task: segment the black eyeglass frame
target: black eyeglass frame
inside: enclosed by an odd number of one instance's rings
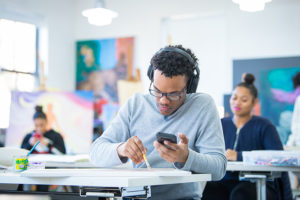
[[[153,96],[159,98],[163,98],[161,97],[166,96],[167,99],[171,101],[179,101],[182,97],[184,94],[184,93],[187,89],[186,85],[180,92],[180,94],[175,94],[173,93],[178,93],[178,91],[173,92],[169,93],[165,93],[158,91],[158,89],[154,90],[156,89],[151,89],[151,87],[153,83],[154,82],[151,82],[149,88],[149,93]],[[158,95],[155,94],[160,94]]]

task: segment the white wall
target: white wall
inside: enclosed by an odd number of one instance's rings
[[[263,12],[249,13],[243,12],[233,9],[232,9],[228,16],[229,28],[229,41],[231,42],[229,50],[231,58],[246,58],[290,56],[300,55],[300,25],[299,21],[300,17],[300,1],[296,0],[274,0],[270,3],[266,4],[266,8]]]
[[[227,32],[228,34],[227,26],[226,15],[219,13],[209,14],[211,15],[189,17],[186,19],[166,19],[167,29],[165,37],[171,38],[173,44],[180,44],[193,50],[198,59],[198,64],[200,71],[200,80],[198,86],[197,91],[207,93],[211,95],[218,105],[222,105],[223,94],[226,89],[230,88],[231,79],[230,79],[228,70],[231,64],[229,61],[228,55]]]
[[[267,4],[264,12],[250,13],[243,12],[230,0],[125,0],[106,0],[106,7],[119,12],[119,17],[115,19],[111,25],[104,27],[95,27],[88,24],[86,19],[81,14],[82,9],[94,7],[94,0],[0,0],[0,8],[6,7],[12,10],[17,10],[27,14],[31,13],[42,18],[42,24],[48,29],[48,86],[65,90],[73,90],[75,86],[75,42],[78,40],[134,36],[135,42],[134,67],[141,68],[142,78],[147,89],[149,82],[146,76],[146,72],[151,56],[164,45],[162,20],[174,16],[189,14],[204,17],[222,14],[223,18],[225,35],[223,47],[225,52],[224,64],[215,68],[211,67],[202,71],[201,90],[208,92],[215,91],[226,93],[231,92],[232,71],[231,60],[237,58],[255,58],[300,55],[300,0],[275,0]],[[218,105],[222,104],[221,94],[217,96],[211,92]],[[206,39],[201,37],[199,41],[188,41],[192,44]],[[222,67],[221,75],[215,75],[220,67]],[[189,32],[186,30],[186,39],[189,39]],[[212,52],[209,57],[215,57]],[[217,24],[211,23],[212,28]]]

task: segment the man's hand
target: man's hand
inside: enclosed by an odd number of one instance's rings
[[[237,152],[231,149],[227,149],[225,153],[227,160],[234,161],[238,160],[237,159]]]
[[[156,141],[154,142],[154,146],[155,148],[163,159],[169,162],[180,162],[184,164],[185,164],[189,154],[188,143],[189,140],[184,134],[180,133],[178,135],[180,139],[180,141],[178,144],[172,143],[168,141],[164,141],[164,142],[165,146]],[[167,144],[170,148],[166,147]]]
[[[138,164],[144,161],[143,156],[143,154],[146,154],[146,149],[143,145],[141,141],[137,136],[133,136],[124,143],[120,145],[117,149],[118,154],[120,158],[124,157],[128,157],[130,159],[136,164]]]

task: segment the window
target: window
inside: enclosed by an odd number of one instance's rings
[[[0,128],[7,128],[8,126],[9,111],[10,99],[10,90],[29,91],[33,91],[35,86],[35,82],[37,77],[37,27],[33,24],[26,23],[4,19],[0,19],[0,89],[1,93],[0,106],[1,113],[0,114]]]

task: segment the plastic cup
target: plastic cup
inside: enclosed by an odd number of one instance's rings
[[[28,165],[28,160],[26,156],[24,155],[16,155],[18,156],[13,156],[13,171],[18,172],[20,172],[26,170]]]

